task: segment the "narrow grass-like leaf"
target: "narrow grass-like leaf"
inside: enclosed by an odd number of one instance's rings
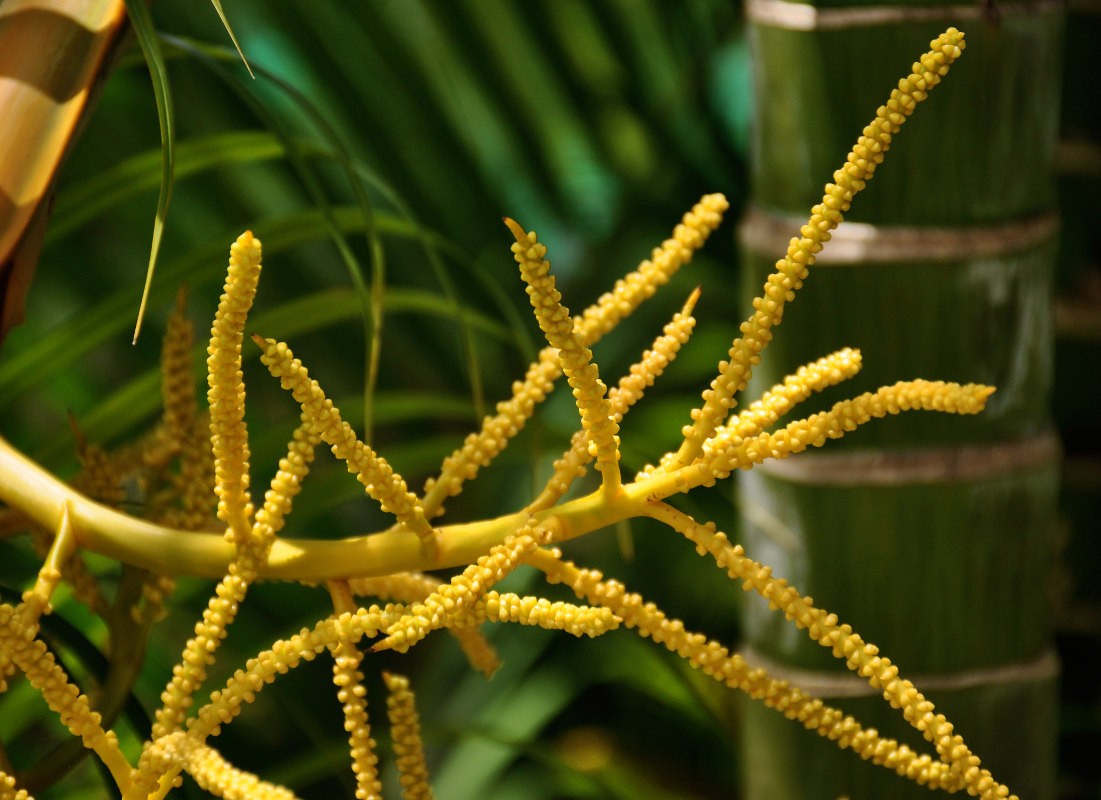
[[[357,175],[366,180],[377,189],[404,215],[413,223],[417,222],[411,209],[398,192],[369,170],[356,168],[350,152],[337,132],[307,96],[275,74],[257,66],[257,73],[278,87],[317,127],[331,148],[331,155],[345,170],[354,195],[367,223],[365,229],[371,254],[371,290],[376,303],[381,303],[385,284],[385,263],[380,241],[371,224],[374,212]],[[460,317],[459,337],[476,409],[476,419],[484,415],[484,393],[479,366],[469,330],[461,325]],[[369,309],[371,330],[366,381],[367,389],[365,402],[369,407],[371,390],[375,383],[381,350],[381,318],[381,305]],[[445,295],[458,308],[462,303],[447,270],[428,239],[421,241],[430,266]],[[166,36],[166,41],[187,45],[194,52],[224,62],[230,55],[226,50],[196,42],[172,39]],[[369,441],[370,409],[365,406],[365,430]],[[295,153],[293,147],[288,150],[288,156],[295,164]],[[296,145],[296,140],[286,143]]]
[[[517,685],[508,687],[511,691],[493,697],[458,735],[456,744],[450,750],[445,761],[436,769],[432,786],[440,797],[468,800],[488,796],[495,781],[520,753],[516,750],[491,745],[473,733],[480,727],[493,730],[493,736],[499,740],[531,741],[585,688],[582,681],[568,681],[554,668],[549,667],[536,670]],[[507,703],[508,713],[502,707]]]
[[[255,79],[256,77],[230,25],[222,7],[220,0],[211,0],[211,1],[223,24],[242,62],[246,67],[251,77]]]
[[[250,91],[240,84],[224,66],[225,49],[167,36],[166,41],[189,53],[215,73],[236,93],[283,145],[288,160],[315,206],[326,220],[328,232],[362,300],[364,315],[365,342],[368,355],[364,373],[364,413],[363,440],[371,442],[371,402],[377,377],[377,367],[381,354],[382,306],[372,304],[371,296],[380,297],[385,289],[383,252],[374,224],[374,213],[358,183],[357,199],[364,217],[364,229],[372,259],[372,277],[369,285],[361,264],[343,234],[331,218],[330,203],[316,174],[299,150],[288,128]]]
[[[137,154],[81,182],[65,188],[58,198],[46,239],[47,245],[67,235],[133,195],[157,187],[161,179],[162,149],[156,149]],[[281,158],[285,155],[282,144],[267,131],[244,130],[224,133],[177,142],[174,151],[174,178],[184,178],[216,167]]]
[[[65,323],[56,327],[26,348],[0,362],[0,409],[4,408],[28,389],[75,362],[95,347],[125,328],[126,310],[130,302],[129,291],[123,290],[101,300]],[[192,291],[199,292],[216,287],[224,274],[224,263],[227,246],[240,232],[239,227],[213,235],[204,245],[161,268],[162,281],[151,290],[150,302],[158,306],[170,302],[180,284],[186,282]],[[324,237],[328,231],[329,223],[318,210],[309,210],[255,220],[249,227],[263,233],[265,255],[271,256],[287,248]],[[411,239],[432,237],[438,247],[454,249],[452,245],[430,233],[415,228],[406,220],[386,214],[378,214],[375,219],[380,233]],[[332,210],[331,217],[341,232],[362,232],[364,222],[357,208],[339,207]]]
[[[133,342],[137,340],[148,301],[173,185],[175,149],[175,115],[167,72],[155,30],[146,4],[139,0],[124,0],[128,14],[151,75],[158,116],[162,146],[162,177],[154,224],[150,254],[145,283],[134,329]]]

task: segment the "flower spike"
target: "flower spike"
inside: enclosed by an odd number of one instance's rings
[[[616,282],[612,291],[605,293],[574,320],[576,330],[586,346],[593,345],[670,279],[682,265],[686,264],[719,225],[730,204],[722,194],[715,193],[703,196],[675,227],[672,235],[632,272]],[[529,367],[523,380],[513,384],[513,397],[496,405],[496,416],[487,416],[483,421],[481,431],[468,435],[462,446],[445,459],[439,476],[426,482],[423,504],[429,518],[441,513],[444,498],[459,495],[464,481],[473,479],[481,467],[487,466],[523,426],[532,413],[535,405],[543,400],[553,387],[553,382],[561,373],[557,350],[549,346],[540,351],[538,360]]]
[[[120,749],[117,734],[103,728],[101,715],[92,709],[88,696],[84,694],[71,682],[43,641],[30,635],[20,610],[6,603],[0,605],[0,652],[6,653],[16,667],[22,671],[31,685],[40,692],[49,707],[74,736],[80,738],[86,748],[93,750],[106,765],[120,787],[129,784],[129,765]]]
[[[691,294],[683,307],[663,329],[663,333],[654,342],[651,347],[608,394],[613,419],[618,423],[675,358],[680,348],[689,338],[696,322],[692,314],[701,290],[697,288]],[[585,474],[585,466],[593,457],[588,453],[586,432],[582,429],[572,436],[570,449],[554,462],[554,473],[541,493],[526,509],[533,512],[552,507],[568,490],[574,479]]]
[[[356,800],[381,800],[381,784],[378,778],[377,767],[378,758],[374,751],[377,742],[372,738],[367,709],[366,690],[363,684],[363,673],[359,670],[364,655],[354,642],[342,641],[330,648],[334,658],[334,682],[338,688],[337,697],[342,706],[350,750],[353,774],[356,780]],[[345,581],[328,583],[335,613],[355,613],[356,607],[350,588]]]
[[[514,221],[506,218],[505,222],[516,239],[512,249],[524,280],[528,285],[527,291],[537,319],[550,345],[557,349],[563,372],[568,379],[589,440],[588,446],[602,477],[602,487],[606,496],[614,497],[620,490],[618,422],[613,418],[605,384],[601,380],[591,352],[583,343],[576,331],[568,310],[561,302],[561,296],[555,287],[555,278],[549,273],[550,263],[545,259],[546,247],[539,243],[534,232],[528,233]]]
[[[186,314],[186,291],[182,286],[177,296],[177,303],[167,320],[161,356],[163,419],[165,437],[171,450],[176,453],[182,448],[184,440],[189,437],[196,414],[195,384],[192,375],[191,351],[194,335],[194,327]]]
[[[917,380],[897,383],[834,405],[832,409],[792,423],[773,434],[765,433],[743,440],[730,433],[713,440],[710,459],[699,462],[698,469],[716,478],[726,477],[733,469],[745,469],[768,458],[783,458],[811,447],[822,446],[829,439],[840,438],[871,419],[898,414],[906,410],[930,410],[960,414],[976,414],[983,410],[987,399],[995,390],[990,386]]]
[[[245,546],[251,529],[252,504],[249,496],[249,447],[244,415],[245,393],[241,368],[241,349],[245,321],[254,298],[261,268],[261,243],[247,230],[232,244],[225,286],[213,324],[208,352],[208,373],[211,441],[215,460],[216,493],[219,499],[218,516],[229,528],[227,534],[238,547]]]
[[[943,714],[934,714],[935,708],[910,681],[900,678],[898,669],[888,658],[880,656],[878,648],[865,642],[849,625],[839,624],[836,616],[814,606],[812,598],[802,596],[783,579],[773,578],[771,569],[746,557],[742,545],[731,545],[725,535],[717,532],[713,524],[701,525],[687,515],[665,504],[656,504],[651,507],[651,515],[679,531],[695,545],[699,554],[710,553],[720,567],[726,568],[730,577],[743,581],[743,589],[755,591],[769,602],[771,608],[781,611],[801,629],[822,646],[831,649],[837,658],[845,660],[850,668],[866,679],[873,688],[881,689],[884,697],[894,709],[901,710],[906,720],[934,745],[943,764],[948,767],[948,774],[937,774],[938,781],[951,792],[963,788],[973,795],[992,799],[1008,796],[1008,789],[994,781],[989,771],[979,768],[979,759],[972,754]]]
[[[391,732],[404,800],[432,800],[433,794],[428,781],[428,774],[415,704],[415,698],[406,677],[388,672],[383,672],[383,678],[390,693],[387,699],[387,709],[391,724]]]
[[[253,340],[264,352],[261,360],[302,407],[302,412],[322,440],[330,445],[335,456],[346,462],[348,468],[365,487],[369,495],[379,503],[383,510],[394,515],[400,525],[419,537],[427,552],[431,553],[436,545],[436,533],[427,521],[424,511],[416,495],[408,491],[405,480],[392,469],[385,459],[376,455],[372,448],[358,439],[350,425],[341,419],[339,412],[326,396],[316,380],[311,380],[306,369],[286,344],[254,335]]]
[[[842,168],[833,173],[834,182],[826,185],[822,202],[813,207],[810,221],[801,228],[801,237],[791,238],[786,256],[777,262],[775,271],[766,282],[763,295],[753,301],[754,313],[741,327],[742,336],[735,340],[729,352],[730,362],[720,362],[719,374],[703,394],[704,405],[692,412],[693,424],[684,428],[684,441],[671,467],[691,465],[735,403],[734,396],[745,388],[762,351],[772,338],[771,329],[780,322],[786,302],[791,301],[807,276],[816,256],[849,209],[854,195],[866,186],[897,132],[916,106],[941,79],[965,47],[963,32],[950,28],[930,44],[930,50],[912,65],[912,73],[893,90],[887,105],[879,108],[873,121],[865,128]]]

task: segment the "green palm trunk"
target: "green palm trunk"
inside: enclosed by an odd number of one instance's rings
[[[824,252],[746,396],[754,396],[801,364],[844,346],[861,347],[865,368],[859,377],[817,401],[817,406],[906,378],[992,383],[999,388],[980,417],[909,414],[864,429],[822,451],[768,464],[745,475],[740,485],[747,551],[881,648],[949,718],[987,768],[1022,798],[1054,797],[1057,660],[1052,652],[1047,586],[1052,556],[1059,453],[1048,416],[1051,363],[1050,293],[1055,251],[1051,157],[1057,126],[1062,15],[1056,5],[1016,7],[1010,11],[909,6],[833,8],[769,1],[748,6],[758,88],[752,208],[739,232],[747,264],[741,302],[754,295],[855,137],[926,42],[950,24],[967,32],[968,49],[950,76],[903,130],[884,164]],[[759,704],[749,703],[743,747],[749,798],[927,797],[927,792],[805,730]],[[754,597],[745,603],[746,656],[922,752],[932,748],[864,682]]]

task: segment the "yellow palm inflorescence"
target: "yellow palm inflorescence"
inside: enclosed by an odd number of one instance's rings
[[[834,226],[881,162],[895,132],[963,50],[963,34],[951,28],[934,42],[865,131],[769,280],[676,450],[659,457],[630,483],[620,475],[618,424],[689,339],[698,290],[613,390],[606,390],[589,348],[667,281],[715,231],[728,204],[719,194],[705,196],[646,261],[578,317],[570,316],[554,283],[545,245],[510,219],[514,254],[548,345],[496,411],[447,458],[419,496],[351,428],[284,342],[255,336],[262,361],[301,406],[300,420],[258,512],[249,495],[249,451],[240,358],[244,327],[260,271],[260,242],[246,232],[234,245],[208,352],[210,446],[202,449],[193,433],[204,416],[195,409],[185,384],[187,346],[165,345],[165,415],[162,430],[142,445],[163,474],[172,457],[180,461],[171,481],[174,502],[143,522],[96,503],[38,469],[0,440],[0,498],[38,527],[48,550],[39,579],[19,607],[0,603],[0,682],[13,670],[23,671],[67,727],[106,764],[125,800],[165,797],[187,773],[209,792],[225,798],[291,798],[294,793],[231,765],[209,742],[275,679],[306,661],[331,656],[358,799],[381,798],[377,746],[368,717],[364,652],[409,651],[438,628],[452,631],[475,668],[490,677],[501,663],[481,628],[488,623],[512,623],[595,637],[623,627],[658,642],[713,679],[748,694],[837,744],[918,783],[992,800],[1009,796],[928,699],[879,650],[715,530],[664,501],[770,459],[783,458],[842,436],[877,417],[918,410],[971,415],[982,411],[992,387],[917,380],[884,387],[773,429],[796,404],[860,371],[860,352],[844,349],[803,367],[727,422],[728,413]],[[925,754],[862,726],[857,720],[758,668],[707,635],[694,632],[619,582],[563,560],[559,545],[638,516],[663,522],[869,682],[933,747]],[[160,573],[222,576],[162,696],[163,704],[135,766],[125,759],[115,735],[38,639],[38,621],[63,575],[75,576],[79,548]],[[563,373],[572,388],[579,415],[577,432],[543,491],[518,512],[433,527],[447,497],[454,496],[508,445]],[[199,704],[195,699],[252,581],[269,577],[328,586],[334,612],[249,659]],[[396,523],[390,530],[329,541],[286,539],[281,531],[322,440]],[[407,678],[383,672],[394,752],[404,797],[415,800],[432,797],[412,694]],[[526,566],[569,588],[588,605],[493,590],[497,583]],[[135,459],[87,450],[91,485],[108,495]],[[601,475],[601,486],[571,499],[569,493],[591,457]],[[199,530],[210,508],[210,460],[222,534]],[[0,800],[26,798],[9,774],[0,771]],[[458,566],[450,580],[429,573]],[[164,598],[153,593],[146,606],[158,609]],[[359,603],[362,596],[381,598],[385,605]],[[90,603],[105,603],[84,587]],[[134,624],[152,625],[149,613]]]
[[[401,525],[417,535],[426,546],[435,546],[435,534],[428,522],[420,500],[408,489],[405,481],[366,444],[357,438],[350,425],[341,419],[339,412],[325,395],[317,382],[310,379],[307,371],[286,345],[257,336],[253,339],[264,351],[263,362],[302,406],[303,418],[322,440],[329,444],[337,458],[344,460],[371,497],[379,502],[383,510],[393,514]]]

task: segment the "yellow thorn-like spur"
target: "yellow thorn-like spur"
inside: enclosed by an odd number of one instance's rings
[[[60,523],[48,549],[34,586],[23,593],[20,604],[16,608],[12,624],[22,630],[24,638],[32,639],[38,635],[40,617],[53,611],[50,602],[53,593],[61,579],[65,565],[75,555],[76,545],[71,523],[69,504],[63,507]],[[0,694],[7,689],[6,680],[16,666],[6,649],[0,647]]]
[[[930,44],[931,49],[913,64],[911,74],[901,81],[886,104],[877,110],[875,119],[865,128],[842,168],[833,173],[834,182],[826,185],[822,202],[813,207],[810,219],[800,232],[801,236],[792,238],[786,255],[776,263],[776,271],[768,278],[762,295],[753,300],[754,314],[740,326],[741,336],[735,340],[729,352],[729,361],[720,362],[718,375],[703,394],[704,405],[692,412],[693,423],[683,429],[684,440],[669,470],[692,464],[735,403],[734,396],[745,388],[762,351],[772,338],[771,328],[780,323],[786,303],[792,300],[808,275],[810,266],[848,210],[854,197],[872,177],[896,133],[917,105],[937,85],[964,48],[964,34],[954,28],[950,28]]]
[[[403,478],[393,470],[385,459],[377,455],[371,447],[360,441],[348,423],[343,420],[331,400],[327,398],[317,381],[310,378],[306,369],[285,343],[253,335],[253,339],[263,352],[261,359],[271,373],[302,407],[303,418],[308,421],[322,441],[330,445],[335,456],[345,462],[349,471],[364,485],[369,495],[378,502],[383,510],[394,515],[400,525],[418,537],[428,559],[433,557],[437,547],[437,533],[427,520],[419,499],[409,490]]]
[[[50,600],[62,577],[62,573],[65,563],[76,553],[76,543],[71,521],[69,504],[63,507],[59,526],[33,588],[23,593],[19,609],[24,626],[37,632],[40,617],[53,611]]]
[[[606,386],[601,380],[590,350],[583,344],[568,310],[561,302],[561,296],[555,287],[555,278],[549,273],[550,263],[545,259],[546,247],[539,243],[534,232],[528,234],[517,222],[506,218],[505,223],[517,240],[512,248],[539,324],[549,344],[558,350],[558,356],[573,393],[588,440],[589,452],[595,457],[597,470],[601,473],[603,494],[609,498],[615,497],[621,489],[619,454],[618,424],[612,414]]]

